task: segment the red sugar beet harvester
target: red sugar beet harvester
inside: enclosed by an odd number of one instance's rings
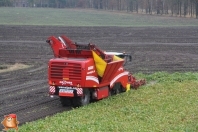
[[[50,59],[48,65],[48,75],[49,91],[49,95],[53,97],[55,95],[59,96],[62,106],[72,106],[77,107],[82,106],[87,104],[93,100],[100,100],[109,96],[123,92],[125,92],[133,88],[136,89],[140,86],[145,84],[145,80],[137,80],[129,71],[125,70],[124,65],[129,61],[131,61],[131,55],[125,53],[111,52],[107,52],[103,51],[91,43],[87,44],[78,44],[73,42],[67,37],[63,35],[57,38],[53,36],[49,37],[46,42],[50,45],[52,49],[54,54],[54,58]]]

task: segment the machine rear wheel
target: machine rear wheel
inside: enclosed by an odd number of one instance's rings
[[[113,88],[112,91],[113,96],[114,95],[118,94],[122,92],[122,89],[120,88],[122,88],[120,83],[116,83]]]
[[[73,98],[72,103],[73,103],[73,107],[78,107],[83,106],[89,104],[90,100],[90,91],[87,89],[83,89],[83,93],[84,95],[79,97]]]
[[[64,106],[71,106],[71,98],[65,97],[60,97],[60,101],[63,107]]]

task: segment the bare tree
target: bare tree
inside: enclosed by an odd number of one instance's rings
[[[156,6],[157,14],[160,14],[162,9],[162,1],[160,0],[156,0]]]
[[[196,17],[198,20],[198,0],[195,0],[195,5],[196,13]]]
[[[188,2],[188,0],[184,0],[184,4],[183,2],[184,6],[183,10],[184,8],[184,18],[187,14]]]
[[[127,11],[130,10],[128,11],[132,12],[135,10],[138,14],[138,0],[128,0],[127,7]]]
[[[117,0],[109,0],[109,9],[114,10],[116,8]]]

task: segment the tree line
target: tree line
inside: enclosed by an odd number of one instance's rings
[[[0,0],[0,6],[9,7],[15,7],[19,6],[24,7],[41,7],[62,8],[88,8],[106,10],[114,10],[132,12],[150,14],[161,14],[159,15],[168,14],[174,16],[182,16],[186,17],[187,16],[194,17],[198,18],[198,0]]]

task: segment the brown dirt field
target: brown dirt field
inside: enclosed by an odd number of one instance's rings
[[[49,46],[45,41],[51,35],[57,36],[65,34],[66,35],[76,42],[82,42],[87,43],[92,42],[102,49],[108,51],[127,52],[132,55],[133,61],[126,68],[133,73],[141,72],[146,73],[152,73],[158,71],[179,72],[198,71],[198,27],[171,27],[167,28],[159,27],[83,27],[58,27],[36,26],[0,26],[0,65],[7,65],[22,64],[30,66],[28,68],[5,72],[0,72],[0,120],[3,120],[4,115],[12,113],[16,113],[20,122],[20,125],[26,122],[35,120],[59,112],[72,109],[68,107],[62,107],[57,97],[52,99],[48,97],[47,70],[47,64],[49,59],[53,57],[52,51]],[[3,126],[0,125],[1,130]]]

